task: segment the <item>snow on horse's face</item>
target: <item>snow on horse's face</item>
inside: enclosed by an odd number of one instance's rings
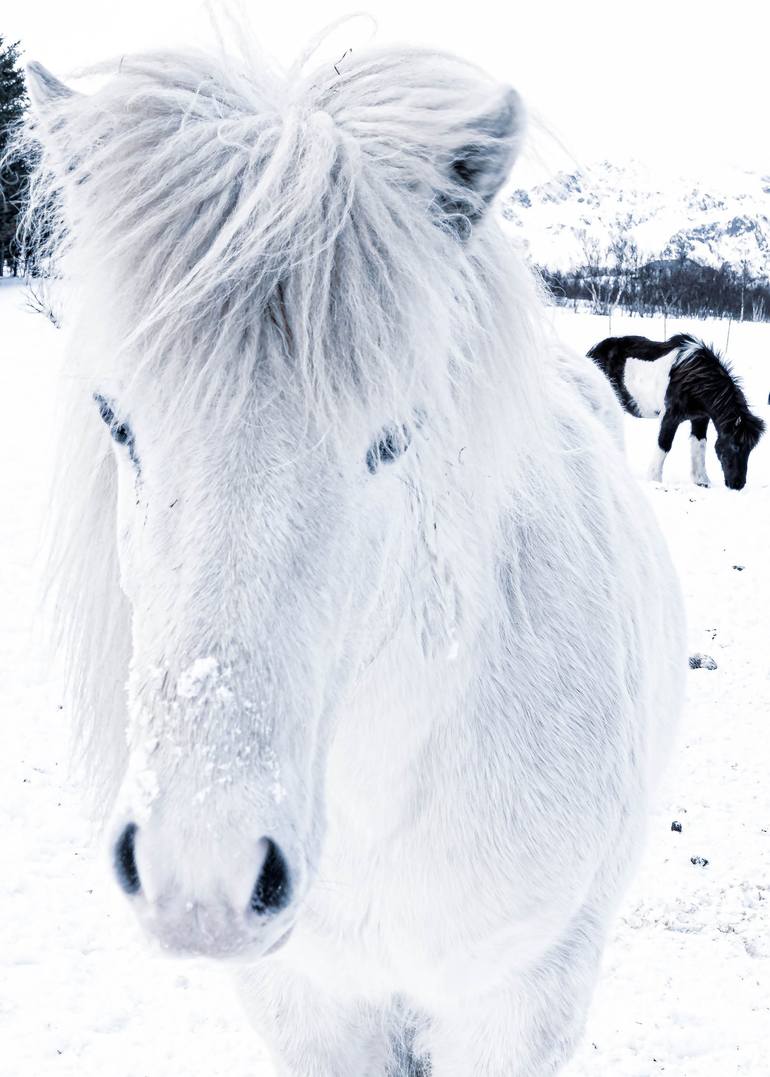
[[[450,312],[464,281],[443,285],[440,272],[503,183],[518,141],[519,111],[515,94],[483,86],[477,91],[485,109],[469,129],[450,115],[434,162],[425,157],[422,130],[395,156],[386,127],[378,157],[415,167],[407,182],[424,217],[402,226],[403,200],[389,209],[390,179],[373,171],[369,232],[356,234],[349,207],[368,181],[355,140],[333,122],[326,108],[345,106],[335,79],[316,111],[289,114],[281,123],[248,113],[253,145],[267,146],[263,162],[247,146],[236,198],[254,184],[254,204],[243,211],[215,201],[226,180],[192,173],[168,202],[156,242],[141,250],[157,260],[157,296],[126,259],[103,271],[107,300],[127,327],[89,322],[89,334],[102,333],[104,354],[144,317],[143,330],[112,365],[98,357],[89,368],[91,418],[114,457],[118,571],[131,613],[127,773],[116,799],[113,848],[116,874],[148,932],[171,950],[217,956],[270,951],[288,936],[319,859],[323,835],[325,761],[339,705],[358,673],[385,647],[399,619],[410,544],[426,546],[417,526],[408,528],[426,399],[452,398],[446,358],[452,346]],[[110,228],[106,171],[119,166],[120,142],[110,157],[109,134],[93,150],[102,160],[70,194],[93,234],[96,211]],[[122,196],[129,246],[139,222],[160,213],[157,188],[150,197],[141,185],[142,143]],[[69,92],[42,70],[32,69],[41,111],[60,106]],[[211,128],[222,136],[221,160],[207,150],[209,167],[232,176],[238,143],[226,140],[218,112]],[[78,105],[50,130],[78,142]],[[176,118],[171,137],[188,138],[180,164],[195,149],[196,128]],[[415,273],[437,282],[410,302]],[[411,132],[396,114],[393,137],[401,141]],[[387,291],[402,271],[401,301]],[[163,141],[163,132],[151,129],[150,148]],[[458,88],[457,115],[469,106]],[[84,118],[79,137],[93,138]],[[137,122],[153,124],[152,109]],[[99,121],[113,106],[107,97]]]
[[[399,491],[390,474],[406,441],[353,426],[348,437],[327,440],[307,425],[298,400],[256,392],[245,420],[220,437],[207,407],[168,422],[161,401],[137,392],[125,410],[120,395],[99,390],[95,404],[112,435],[118,475],[118,545],[122,585],[133,611],[133,652],[129,685],[131,764],[119,804],[115,869],[151,930],[169,947],[217,952],[272,945],[286,932],[318,858],[322,819],[323,755],[335,704],[365,646],[377,647],[362,620],[363,607],[379,578],[392,535],[394,515],[383,510],[383,492],[371,489],[383,479],[391,497]]]

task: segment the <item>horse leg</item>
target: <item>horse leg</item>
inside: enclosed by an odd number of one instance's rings
[[[662,482],[662,473],[665,460],[672,447],[673,441],[681,419],[675,416],[670,409],[665,409],[658,435],[658,447],[649,469],[648,476],[651,481]]]
[[[691,474],[693,482],[700,486],[707,487],[711,486],[706,470],[705,459],[707,440],[706,442],[707,430],[709,421],[708,417],[700,417],[691,421],[691,435],[690,439],[691,459]]]
[[[386,1024],[378,1010],[366,1001],[342,997],[334,992],[333,986],[321,986],[277,960],[265,961],[238,974],[241,996],[248,1014],[272,1054],[276,1077],[384,1077],[391,1057],[391,1051]]]
[[[605,935],[604,920],[584,911],[577,916],[561,941],[546,952],[534,967],[510,980],[499,993],[464,1002],[456,1011],[441,1013],[433,1018],[426,1034],[431,1077],[548,1077],[558,1073],[571,1056],[582,1034],[589,1002],[598,971]]]

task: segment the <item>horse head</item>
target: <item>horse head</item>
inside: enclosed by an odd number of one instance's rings
[[[518,97],[457,60],[416,51],[373,53],[292,81],[212,61],[205,71],[196,55],[128,58],[95,95],[73,94],[37,64],[29,69],[37,129],[66,219],[66,253],[87,297],[77,352],[71,417],[93,498],[71,527],[107,537],[114,551],[78,602],[92,604],[99,627],[80,649],[83,711],[128,736],[111,829],[115,874],[148,932],[172,950],[218,956],[271,951],[288,936],[316,872],[324,833],[326,756],[340,705],[363,665],[376,659],[399,623],[421,524],[420,472],[447,473],[438,416],[451,413],[470,338],[457,313],[468,312],[485,212],[506,177],[522,131]],[[486,315],[477,302],[467,323],[475,333]]]

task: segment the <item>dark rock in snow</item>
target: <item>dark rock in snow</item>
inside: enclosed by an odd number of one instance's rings
[[[689,657],[689,667],[692,669],[706,668],[704,669],[714,670],[718,668],[718,666],[714,658],[708,655],[697,653]]]
[[[741,572],[743,571],[745,567],[744,565],[735,564],[732,566],[734,570]]]
[[[676,821],[671,822],[671,830],[675,832],[681,833],[683,829],[681,822]]]
[[[690,859],[692,864],[696,866],[704,867],[709,864],[709,859],[702,857],[698,856],[696,857],[691,857]]]

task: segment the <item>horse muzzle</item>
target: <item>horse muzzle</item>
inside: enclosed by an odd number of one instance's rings
[[[279,948],[285,942],[293,926],[296,878],[279,843],[268,836],[253,843],[253,864],[242,849],[229,872],[220,848],[216,857],[208,856],[212,843],[204,842],[198,850],[192,842],[185,843],[183,857],[155,847],[152,833],[145,834],[135,822],[124,825],[113,847],[113,864],[118,883],[130,899],[144,930],[166,950],[175,954],[215,958],[256,957]]]

